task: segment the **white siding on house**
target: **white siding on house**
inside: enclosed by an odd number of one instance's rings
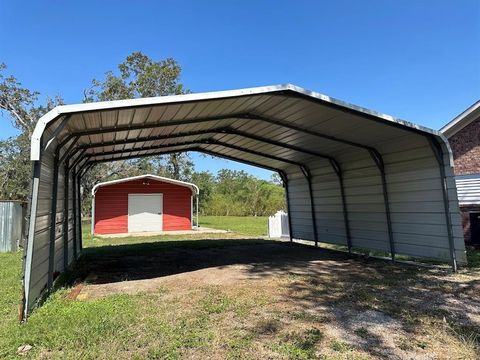
[[[480,205],[480,174],[470,174],[468,175],[461,175],[455,176],[455,180],[457,188],[458,198],[460,205]]]

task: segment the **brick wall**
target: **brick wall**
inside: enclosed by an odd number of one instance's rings
[[[462,205],[464,206],[460,206],[461,215],[462,219],[463,230],[465,242],[468,244],[470,244],[472,240],[471,235],[470,212],[480,212],[480,205]]]
[[[454,162],[454,171],[456,175],[462,175],[480,173],[480,119],[477,119],[448,139],[453,152]],[[461,205],[460,207],[464,236],[467,245],[471,243],[471,235],[470,212],[480,211],[480,205]]]
[[[453,152],[455,169],[454,170],[456,175],[462,175],[467,174],[480,173],[480,120],[479,118],[448,139]]]

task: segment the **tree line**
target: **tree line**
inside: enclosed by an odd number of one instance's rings
[[[284,191],[277,176],[268,181],[257,178],[245,172],[223,169],[215,175],[208,171],[196,172],[190,153],[184,152],[98,164],[90,170],[82,180],[82,185],[84,198],[83,207],[84,215],[90,212],[90,191],[95,183],[131,176],[149,173],[195,183],[200,189],[200,212],[205,215],[217,215],[256,216],[273,214],[280,209],[285,209]],[[31,164],[29,157],[30,149],[30,139],[38,119],[56,106],[64,103],[63,98],[58,95],[41,103],[38,92],[25,88],[17,78],[7,72],[6,64],[0,63],[0,115],[19,131],[18,135],[0,141],[0,199],[20,200],[27,201],[30,194]],[[134,52],[118,65],[116,71],[107,71],[103,80],[93,79],[89,88],[83,91],[83,102],[117,100],[131,98],[185,94],[191,92],[180,83],[181,67],[174,59],[170,58],[156,61],[140,52]],[[213,159],[210,155],[204,156]]]

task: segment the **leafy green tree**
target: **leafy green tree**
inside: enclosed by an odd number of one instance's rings
[[[25,88],[22,85],[13,75],[6,74],[6,65],[0,62],[0,113],[4,119],[8,120],[21,134],[0,142],[0,198],[4,199],[27,200],[30,191],[29,186],[31,175],[31,163],[29,158],[30,150],[30,139],[38,119],[54,107],[63,103],[62,99],[58,97],[52,99],[48,98],[45,104],[38,104],[38,99],[39,93]]]
[[[226,169],[221,169],[215,178],[211,194],[203,203],[201,207],[202,214],[214,215],[237,216],[258,216],[273,215],[277,210],[286,209],[284,193],[284,188],[270,181],[261,180],[243,171],[238,171]]]
[[[191,181],[198,186],[200,191],[199,198],[199,210],[201,214],[207,214],[208,208],[211,204],[212,197],[214,193],[215,187],[215,176],[208,171],[203,171],[201,172],[194,172],[191,177]]]
[[[181,68],[179,64],[172,58],[156,61],[140,52],[134,52],[126,57],[125,61],[118,65],[119,74],[116,74],[112,71],[108,71],[104,80],[93,79],[92,83],[92,87],[84,92],[85,97],[84,102],[117,100],[142,97],[151,97],[183,94],[187,92],[180,82]]]
[[[126,57],[125,61],[119,64],[117,72],[108,71],[103,80],[93,79],[91,87],[84,92],[84,102],[117,100],[131,98],[176,95],[188,92],[180,82],[181,68],[177,62],[171,58],[156,61],[140,52],[134,52]],[[121,177],[150,173],[169,177],[180,180],[189,180],[193,172],[194,165],[188,153],[174,153],[169,155],[147,157],[134,160],[121,161],[108,164],[99,165],[85,177],[85,184],[112,179],[112,173]]]

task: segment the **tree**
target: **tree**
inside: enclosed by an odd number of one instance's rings
[[[106,74],[105,79],[101,80],[94,79],[90,88],[84,91],[84,102],[116,100],[141,97],[176,95],[188,92],[180,82],[181,68],[177,62],[171,58],[155,61],[140,52],[134,52],[126,57],[125,61],[118,65],[118,73],[109,70]],[[112,166],[117,167],[123,176],[130,176],[149,173],[165,176],[180,180],[189,180],[193,172],[194,165],[188,153],[174,153],[169,155],[148,157],[140,159],[124,161],[114,165],[98,165],[95,172],[89,172],[88,177],[98,177],[98,181],[111,178]],[[85,183],[91,183],[93,179],[87,179]]]
[[[204,171],[200,172],[194,172],[191,177],[191,181],[199,187],[199,210],[202,214],[206,214],[207,210],[210,205],[215,188],[215,178],[213,174],[208,171]]]
[[[0,112],[4,118],[8,119],[14,127],[20,131],[19,135],[0,142],[0,198],[5,199],[27,200],[29,193],[29,183],[31,176],[31,163],[29,158],[30,150],[30,139],[38,119],[54,107],[63,103],[62,99],[58,96],[52,99],[47,98],[45,105],[38,105],[38,99],[39,93],[25,88],[22,85],[14,76],[5,74],[7,67],[4,63],[0,63]]]
[[[115,75],[112,71],[108,71],[104,80],[93,79],[92,83],[92,87],[84,92],[85,97],[84,102],[118,100],[132,98],[162,96],[183,94],[187,92],[179,81],[180,80],[181,68],[177,62],[172,58],[168,58],[163,60],[155,61],[140,52],[134,52],[127,56],[124,62],[118,65],[119,74]]]

